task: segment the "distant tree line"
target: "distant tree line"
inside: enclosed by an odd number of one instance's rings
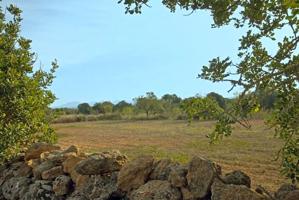
[[[87,120],[116,119],[142,119],[146,120],[151,119],[174,119],[203,120],[213,120],[213,114],[208,110],[204,110],[207,106],[216,106],[224,110],[229,109],[238,98],[239,97],[231,98],[226,98],[219,94],[214,92],[209,93],[205,96],[196,95],[196,96],[183,99],[175,94],[166,94],[159,98],[152,92],[147,92],[145,95],[134,98],[132,103],[122,100],[115,104],[109,101],[98,102],[92,105],[88,103],[82,103],[77,106],[77,108],[59,108],[53,109],[58,116],[75,115],[89,116]],[[271,110],[274,105],[276,97],[275,93],[269,93],[265,91],[258,93],[259,103],[259,111],[264,111]],[[72,119],[68,118],[70,122],[75,121],[86,121],[86,118],[77,116],[76,119]],[[245,110],[246,105],[244,105]]]

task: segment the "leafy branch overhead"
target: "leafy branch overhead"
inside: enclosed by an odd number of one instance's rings
[[[218,57],[211,60],[208,65],[202,67],[202,71],[199,75],[200,78],[216,82],[230,82],[232,87],[229,91],[233,90],[236,87],[240,87],[242,92],[233,109],[223,111],[223,117],[219,118],[215,131],[209,136],[213,139],[218,139],[222,135],[229,135],[232,123],[239,122],[246,122],[246,117],[251,113],[259,109],[259,105],[257,99],[257,94],[261,91],[266,91],[271,94],[275,92],[277,95],[277,101],[274,109],[268,122],[269,126],[275,129],[276,136],[283,140],[284,144],[279,153],[281,160],[283,173],[294,181],[299,180],[299,93],[298,89],[299,77],[299,57],[298,53],[299,31],[299,0],[256,0],[252,1],[236,0],[162,0],[162,4],[174,12],[178,9],[193,12],[200,10],[209,10],[214,22],[211,27],[219,27],[230,24],[237,28],[241,28],[248,31],[240,38],[239,52],[237,60],[231,60],[229,57],[222,59]],[[124,4],[127,13],[134,14],[140,14],[143,6],[150,6],[150,0],[121,0],[118,2]]]

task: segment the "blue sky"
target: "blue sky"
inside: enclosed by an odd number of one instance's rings
[[[130,101],[135,97],[142,95],[149,91],[153,91],[159,96],[168,93],[175,93],[182,97],[188,97],[197,94],[204,95],[212,91],[219,93],[227,97],[233,96],[235,92],[227,93],[230,86],[226,84],[216,84],[196,78],[203,65],[207,64],[210,59],[217,57],[235,56],[238,48],[238,40],[242,34],[241,30],[236,30],[229,26],[218,29],[211,29],[212,19],[208,12],[198,12],[186,17],[187,12],[183,11],[171,13],[157,1],[152,1],[151,8],[144,8],[142,15],[124,15],[124,6],[117,4],[117,0],[90,0],[86,1],[78,0],[5,0],[0,3],[3,7],[13,2],[23,10],[22,34],[26,37],[32,39],[32,50],[38,54],[38,65],[42,65],[44,70],[48,70],[52,60],[56,58],[60,66],[56,74],[56,78],[51,88],[58,98],[54,105],[55,106],[75,101],[80,102],[95,102],[109,100],[115,102],[123,99]]]

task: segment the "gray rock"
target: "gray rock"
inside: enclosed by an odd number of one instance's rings
[[[286,195],[286,196],[285,200],[298,200],[299,198],[299,190],[295,190],[290,192]]]
[[[251,186],[251,181],[250,177],[243,172],[239,170],[235,171],[234,171],[227,174],[223,177],[223,181],[227,184],[242,185],[244,185],[248,187],[249,189]]]
[[[145,183],[148,179],[153,167],[154,158],[151,156],[141,156],[123,166],[120,171],[118,176],[117,185],[120,190],[126,192],[128,192],[134,189],[136,189]]]
[[[179,166],[172,167],[169,176],[168,181],[175,187],[183,187],[187,185],[186,174],[187,176],[188,168],[184,166],[178,165]]]
[[[127,158],[126,156],[121,154],[117,151],[113,151],[111,152],[105,152],[98,154],[93,155],[84,160],[80,161],[77,165],[75,169],[79,174],[84,175],[99,175],[116,171],[119,171],[123,165],[127,162]]]
[[[14,176],[17,177],[28,177],[32,176],[32,168],[25,163],[24,162],[21,162],[13,164],[17,167],[16,168],[13,172]]]
[[[73,184],[71,178],[69,176],[61,175],[56,178],[53,183],[53,190],[56,196],[60,196],[68,194],[72,191],[73,187]]]
[[[193,157],[188,166],[188,172],[186,177],[187,179],[188,187],[194,198],[203,198],[207,196],[210,192],[210,189],[214,179],[218,176],[218,172],[217,167],[215,164],[208,160],[198,157]]]
[[[297,185],[291,184],[287,184],[288,183],[281,185],[281,186],[277,191],[274,196],[275,196],[276,199],[280,200],[284,200],[288,194],[289,193],[293,191],[297,190],[299,189],[295,186]]]
[[[74,192],[68,197],[67,198],[66,200],[89,200],[89,198],[80,192],[76,191]]]
[[[53,180],[57,177],[64,174],[62,166],[57,166],[55,167],[54,167],[48,170],[44,171],[43,171],[41,175],[43,180]]]
[[[156,180],[152,180],[141,186],[136,190],[133,191],[130,195],[130,200],[180,200],[182,199],[180,191],[176,188],[171,186],[169,182],[167,181]]]
[[[212,195],[211,200],[269,200],[268,198],[251,190],[247,187],[243,185],[239,185],[225,184],[220,181],[221,180],[216,179],[215,180],[211,188],[211,191]]]
[[[51,169],[51,168],[55,167],[55,164],[53,162],[49,161],[44,161],[46,162],[43,162],[39,165],[34,168],[33,169],[33,175],[36,180],[38,180],[42,178],[42,173],[46,171]]]
[[[114,172],[110,174],[100,175],[95,175],[91,176],[85,184],[80,188],[76,188],[76,191],[70,196],[75,199],[83,199],[85,198],[90,199],[103,200],[107,200],[109,199],[116,194],[117,194],[117,185],[116,187],[117,179],[117,172]]]
[[[23,200],[56,200],[57,198],[54,193],[52,189],[52,184],[50,181],[38,180],[29,186],[29,189],[27,193],[20,199]]]
[[[152,180],[168,180],[169,175],[172,167],[177,166],[178,164],[173,162],[169,159],[163,159],[154,163],[153,171],[151,173],[149,179]]]
[[[116,193],[117,189],[116,182],[117,184],[117,174],[116,172],[111,174],[103,176],[93,176],[91,179],[92,182],[93,180],[93,184],[92,186],[93,188],[90,195],[89,196],[90,199],[104,200],[108,200],[114,194],[112,193]]]
[[[62,154],[71,153],[75,153],[77,156],[79,153],[79,148],[77,147],[78,146],[72,145],[66,149],[62,151]]]
[[[4,183],[2,187],[2,192],[4,197],[9,200],[15,200],[19,199],[29,190],[29,186],[31,182],[31,179],[24,177],[13,177]]]

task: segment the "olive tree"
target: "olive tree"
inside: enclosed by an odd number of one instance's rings
[[[237,28],[242,28],[247,31],[240,39],[240,43],[238,55],[238,59],[233,60],[229,57],[223,58],[213,58],[208,65],[204,66],[198,77],[215,82],[228,82],[232,84],[232,88],[229,91],[233,90],[236,86],[242,88],[242,93],[236,102],[234,107],[221,113],[222,116],[218,122],[215,131],[209,135],[211,141],[215,141],[231,134],[231,125],[236,122],[240,123],[249,128],[246,118],[249,114],[259,109],[259,105],[257,99],[255,91],[272,91],[276,93],[276,103],[271,114],[271,118],[268,122],[269,126],[274,128],[277,137],[283,140],[284,144],[279,152],[279,156],[281,160],[283,173],[294,181],[299,180],[299,94],[298,90],[299,74],[299,57],[298,53],[299,31],[299,4],[298,0],[162,0],[162,3],[173,12],[178,8],[188,11],[192,13],[198,10],[209,10],[214,22],[211,26],[216,28],[230,24]],[[137,13],[141,13],[142,6],[149,5],[150,0],[120,0],[119,3],[125,4],[126,12],[132,14]]]
[[[41,69],[33,70],[34,64],[37,56],[31,52],[30,45],[31,41],[21,36],[20,36],[21,10],[11,5],[7,9],[7,15],[0,5],[0,139],[0,162],[13,156],[34,142],[39,141],[55,142],[56,138],[53,130],[49,125],[49,105],[55,100],[55,96],[48,88],[51,84],[54,77],[53,73],[57,67],[56,61],[52,63],[52,67],[50,72],[46,72]]]

